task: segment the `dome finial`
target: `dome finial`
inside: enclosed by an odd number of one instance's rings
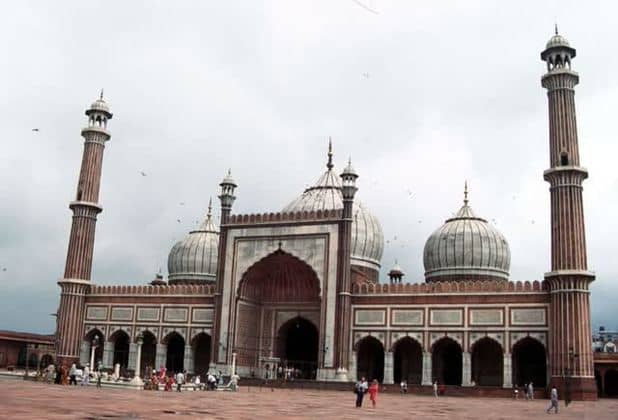
[[[556,22],[555,25],[555,35],[558,35],[558,27]]]
[[[212,197],[210,197],[209,201],[207,217],[210,219],[212,215]]]
[[[100,99],[103,100],[104,90],[104,88],[101,88],[100,95]]]
[[[468,188],[467,181],[466,179],[464,186],[464,205],[467,206],[469,201],[468,198]]]
[[[329,135],[329,139],[328,158],[327,167],[330,172],[334,166],[332,160],[333,155],[332,150],[332,139]]]

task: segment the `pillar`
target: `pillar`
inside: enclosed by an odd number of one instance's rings
[[[80,358],[79,363],[80,365],[84,365],[89,362],[90,355],[89,352],[89,342],[87,341],[83,341],[81,345],[80,352]]]
[[[160,370],[161,367],[165,367],[166,365],[167,353],[167,346],[163,344],[157,343],[156,348],[155,365],[156,363],[155,369]]]
[[[356,351],[352,351],[350,355],[350,369],[348,373],[348,379],[355,382],[359,380],[359,379],[357,375],[357,355]]]
[[[133,385],[143,385],[143,382],[141,378],[141,371],[140,367],[141,363],[141,358],[142,342],[143,341],[139,340],[135,345],[136,351],[135,364],[133,365],[134,369],[134,376],[130,383]]]
[[[393,353],[389,351],[385,352],[384,353],[384,378],[383,383],[386,384],[392,384],[394,383],[393,374],[394,367],[393,362]]]
[[[511,354],[509,353],[505,353],[504,355],[503,370],[503,388],[512,388],[512,361]]]
[[[106,341],[104,342],[103,353],[103,367],[106,368],[113,368],[114,343],[110,341]]]
[[[467,387],[471,386],[471,355],[468,351],[464,351],[462,355],[462,386]]]
[[[183,361],[184,369],[187,373],[193,373],[193,351],[191,345],[185,345]]]
[[[432,374],[432,356],[431,352],[423,351],[422,372],[422,380],[421,385],[427,386],[432,385],[433,381]]]
[[[134,369],[135,367],[136,359],[137,347],[136,343],[131,342],[129,345],[129,354],[127,370],[130,369]]]

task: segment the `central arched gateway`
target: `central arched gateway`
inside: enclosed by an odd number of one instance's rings
[[[356,344],[357,358],[357,376],[359,379],[364,378],[369,381],[376,379],[382,384],[384,377],[384,348],[381,342],[373,336],[367,336]]]
[[[259,375],[272,377],[278,365],[286,365],[299,370],[302,377],[315,379],[319,363],[320,353],[319,349],[320,343],[319,325],[321,304],[320,283],[315,271],[306,263],[293,255],[279,249],[248,268],[242,277],[237,290],[235,331],[233,347],[237,355],[237,364],[240,375]]]
[[[288,321],[280,327],[277,339],[277,355],[285,367],[294,369],[299,372],[298,377],[305,379],[315,379],[317,371],[318,351],[319,338],[318,331],[314,324],[307,320],[301,317],[297,317]]]

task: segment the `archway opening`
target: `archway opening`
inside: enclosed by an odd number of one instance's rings
[[[503,365],[504,359],[502,346],[497,342],[490,338],[486,337],[479,340],[473,345],[471,357],[471,378],[478,386],[503,386]]]
[[[384,374],[384,348],[381,342],[374,337],[369,336],[366,337],[357,344],[357,376],[359,379],[363,377],[370,381],[377,379],[379,383],[383,382]]]
[[[512,356],[513,382],[514,385],[523,385],[531,382],[540,387],[545,387],[547,383],[546,377],[547,373],[545,348],[540,342],[535,339],[530,337],[526,337],[518,342],[513,346]]]
[[[151,332],[147,331],[142,331],[142,337],[143,339],[141,353],[140,369],[142,376],[147,376],[151,374],[151,370],[160,368],[155,366],[156,360],[156,347],[157,341],[155,336]]]
[[[90,363],[93,343],[96,336],[98,344],[95,348],[94,353],[94,362],[95,368],[100,360],[101,362],[103,358],[104,344],[104,337],[102,333],[97,329],[93,329],[87,333],[84,339],[85,341],[85,349],[87,350],[87,354],[83,354],[86,358],[83,364]]]
[[[462,348],[457,342],[450,338],[446,337],[441,339],[433,345],[432,358],[432,370],[434,378],[440,384],[461,386],[462,380]]]
[[[53,364],[54,362],[53,356],[50,355],[50,354],[46,354],[42,356],[41,361],[39,367],[42,370],[47,368],[48,366]]]
[[[184,370],[184,359],[185,341],[182,336],[177,333],[173,333],[168,336],[167,341],[167,345],[166,368],[168,372],[176,373]]]
[[[618,397],[618,370],[614,369],[609,369],[605,374],[605,379],[604,383],[605,387],[605,396],[610,397]]]
[[[401,381],[405,381],[409,384],[421,384],[422,378],[422,363],[423,353],[421,345],[416,341],[408,337],[404,337],[396,343],[394,355],[394,379],[395,383],[400,383]]]
[[[207,374],[209,367],[210,359],[211,339],[210,335],[203,333],[200,333],[193,339],[192,346],[194,365],[193,372],[198,375],[203,375]]]
[[[317,369],[319,338],[318,331],[314,324],[306,319],[299,316],[288,321],[281,326],[277,338],[278,344],[277,354],[286,368],[290,368],[296,370],[296,376],[305,379],[315,379],[317,374]]]
[[[111,338],[114,343],[113,361],[113,365],[120,364],[121,371],[128,368],[129,355],[130,345],[130,339],[127,333],[119,329]],[[96,367],[96,361],[95,364]]]

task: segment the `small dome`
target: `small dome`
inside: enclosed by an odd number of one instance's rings
[[[468,205],[467,190],[463,206],[454,217],[446,220],[445,224],[432,233],[425,244],[423,257],[426,281],[455,280],[497,279],[508,280],[510,264],[510,251],[507,241],[501,233],[484,219],[477,217]]]
[[[384,239],[381,226],[377,218],[358,200],[354,200],[353,207],[352,239],[351,248],[352,252],[351,259],[352,265],[367,267],[379,271],[383,251]],[[325,210],[343,209],[343,201],[341,179],[334,173],[332,161],[332,153],[329,148],[329,158],[326,172],[322,174],[315,184],[305,190],[303,194],[284,207],[283,212],[295,212]]]
[[[556,33],[555,35],[550,38],[546,45],[546,49],[552,48],[555,47],[570,47],[570,45],[568,41],[561,35]]]
[[[230,185],[237,186],[237,185],[231,175],[231,170],[228,170],[228,172],[222,181],[220,185]]]
[[[107,112],[109,113],[109,105],[101,98],[100,98],[91,104],[90,110],[95,110]]]
[[[197,283],[205,281],[212,282],[216,279],[218,252],[219,234],[212,220],[211,209],[210,203],[209,205],[207,217],[197,230],[191,231],[185,238],[174,245],[169,254],[168,260],[169,284],[190,283]]]

